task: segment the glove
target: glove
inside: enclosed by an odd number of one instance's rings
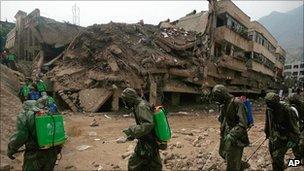
[[[298,144],[293,141],[288,141],[287,146],[289,148],[293,148],[297,146],[297,145]]]
[[[11,160],[14,160],[16,158],[12,155],[14,155],[14,153],[8,152],[7,155]]]

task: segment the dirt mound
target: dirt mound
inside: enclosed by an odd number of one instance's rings
[[[20,87],[21,83],[24,79],[24,76],[18,72],[15,71],[10,69],[3,65],[1,65],[1,83],[0,81],[1,89],[1,103],[0,114],[1,120],[0,118],[1,132],[1,163],[6,163],[10,162],[7,160],[9,160],[6,156],[7,145],[9,138],[14,130],[15,128],[16,121],[16,117],[21,110],[22,108],[22,104],[19,98],[18,97],[18,91]]]

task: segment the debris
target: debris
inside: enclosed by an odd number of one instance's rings
[[[112,118],[105,114],[103,115],[108,119],[112,119]]]
[[[123,154],[122,153],[122,158],[125,159],[130,156],[132,156],[130,155],[134,153],[131,151],[129,151],[127,152]]]
[[[179,112],[178,113],[178,114],[183,115],[190,115],[188,114],[190,113],[181,111]]]
[[[127,142],[127,137],[122,137],[124,136],[120,137],[115,141],[118,143],[123,143]]]
[[[66,170],[71,169],[75,169],[75,166],[71,165],[65,167]]]
[[[78,149],[76,150],[83,151],[91,147],[92,146],[86,145],[82,145],[75,147]]]
[[[214,113],[214,111],[215,110],[211,109],[210,108],[209,113]]]
[[[1,163],[1,165],[0,170],[3,171],[10,171],[10,165],[9,164]]]
[[[80,107],[82,107],[85,111],[92,112],[97,112],[100,108],[113,93],[113,92],[106,89],[99,88],[95,88],[93,89],[85,89],[80,91],[79,93],[79,97]]]
[[[97,133],[95,132],[88,132],[89,136],[97,136]]]
[[[103,168],[100,164],[97,169],[97,171],[101,171]]]
[[[182,148],[184,146],[180,143],[182,142],[176,142],[176,147],[178,148]]]
[[[99,124],[96,120],[95,117],[90,125],[91,127],[95,127],[100,125]]]

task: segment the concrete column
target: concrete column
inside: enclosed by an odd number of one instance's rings
[[[149,100],[150,104],[152,104],[156,105],[157,103],[157,84],[154,78],[151,76],[150,79],[150,85],[149,96]]]
[[[114,91],[112,101],[112,109],[110,110],[114,111],[118,111],[119,109],[119,98],[121,93],[120,92],[118,89],[114,89]]]
[[[172,104],[173,106],[177,106],[180,105],[180,93],[178,93],[172,92],[171,101],[172,99]]]

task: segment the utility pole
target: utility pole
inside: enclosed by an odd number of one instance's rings
[[[80,25],[80,9],[75,3],[72,7],[73,19],[73,24],[78,25]]]

